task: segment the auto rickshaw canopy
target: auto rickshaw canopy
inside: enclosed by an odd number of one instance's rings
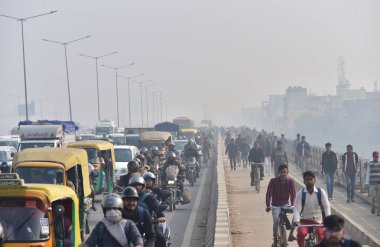
[[[26,149],[16,154],[13,160],[12,166],[14,170],[19,166],[37,166],[40,164],[46,167],[53,163],[62,165],[65,171],[67,171],[72,168],[78,165],[81,167],[82,179],[83,185],[84,195],[88,195],[92,193],[91,192],[89,177],[89,171],[87,153],[84,149],[68,148],[52,148],[36,148]]]
[[[155,140],[170,141],[172,136],[169,132],[154,131],[152,132],[145,132],[140,134],[140,140],[143,141]]]

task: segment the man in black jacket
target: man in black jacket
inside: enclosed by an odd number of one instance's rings
[[[138,201],[139,197],[137,192],[134,187],[128,187],[124,189],[122,196],[124,207],[122,210],[122,217],[129,220],[133,221],[136,225],[141,235],[145,237],[145,241],[144,246],[150,247],[154,247],[156,240],[156,235],[154,230],[152,221],[152,217],[148,210],[138,206]]]
[[[254,146],[250,151],[248,157],[249,162],[254,163],[262,163],[259,165],[260,171],[260,176],[261,180],[263,180],[264,174],[264,169],[263,165],[265,157],[263,151],[260,147],[259,143],[255,141]],[[252,179],[252,175],[251,178],[251,186],[253,186]]]
[[[329,200],[333,200],[333,195],[334,177],[337,167],[337,158],[336,153],[331,150],[332,143],[326,143],[325,146],[326,151],[322,154],[322,159],[321,163],[322,169],[322,174],[324,174],[326,182],[327,191]]]

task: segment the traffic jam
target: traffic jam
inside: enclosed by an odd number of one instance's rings
[[[207,167],[211,161],[216,145],[216,129],[207,124],[196,128],[189,117],[179,117],[170,122],[162,122],[150,128],[118,128],[114,121],[99,121],[93,130],[81,130],[73,121],[20,121],[9,136],[0,136],[0,226],[4,234],[4,246],[170,246],[173,238],[166,216],[177,209],[191,202],[190,188],[196,184],[201,170]],[[102,212],[102,218],[92,226],[89,222],[94,212]]]

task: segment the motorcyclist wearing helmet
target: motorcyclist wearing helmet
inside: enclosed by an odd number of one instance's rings
[[[187,160],[191,157],[195,157],[198,161],[200,156],[199,154],[196,142],[194,140],[190,139],[189,139],[187,144],[185,145],[184,150],[184,154],[185,160]]]
[[[159,202],[162,202],[164,199],[164,197],[162,189],[155,184],[156,180],[156,176],[151,172],[148,172],[144,174],[143,177],[145,181],[146,188],[146,192],[148,192],[154,195]]]
[[[122,194],[122,198],[124,206],[122,212],[122,217],[129,220],[133,221],[136,225],[141,235],[145,237],[145,241],[144,246],[149,247],[154,247],[156,238],[151,215],[149,211],[139,206],[138,205],[139,196],[135,188],[130,186],[124,189]]]
[[[177,157],[175,153],[173,152],[168,152],[167,159],[163,166],[162,173],[163,182],[166,183],[167,174],[166,171],[170,166],[176,166],[178,169],[178,177],[177,181],[179,189],[181,192],[180,196],[179,194],[180,201],[182,200],[183,188],[183,181],[186,174],[186,170],[184,166],[179,163],[176,158]]]
[[[128,170],[127,174],[123,175],[120,176],[119,186],[123,188],[129,186],[129,181],[131,177],[135,174],[139,172],[140,167],[139,163],[135,160],[132,160],[127,164]]]
[[[83,247],[108,246],[118,246],[122,247],[127,246],[130,242],[136,247],[143,247],[143,240],[135,224],[130,220],[122,218],[123,202],[119,195],[114,193],[110,193],[104,197],[101,204],[103,211],[104,219],[99,222],[95,227],[88,238],[83,245]]]
[[[171,141],[168,145],[168,149],[165,155],[165,157],[166,159],[169,152],[173,152],[175,153],[177,157],[179,157],[179,153],[175,148],[175,144],[172,142]]]
[[[157,146],[153,146],[151,149],[151,153],[149,157],[148,155],[147,162],[148,160],[148,165],[151,166],[155,164],[155,163],[159,163],[160,162],[159,149]]]
[[[135,188],[138,193],[139,198],[138,205],[143,208],[149,210],[150,214],[156,216],[158,221],[160,222],[164,222],[165,220],[165,216],[163,212],[159,210],[159,206],[160,204],[153,194],[146,192],[145,187],[145,181],[143,177],[139,176],[135,175],[137,176],[132,176],[129,182],[129,186],[131,186]],[[159,229],[157,224],[155,224],[154,227],[155,232],[156,236],[156,246],[161,246],[165,247],[166,245],[166,240],[163,234]]]
[[[140,154],[142,154],[146,157],[148,157],[148,149],[146,147],[142,147],[139,151],[140,151]]]

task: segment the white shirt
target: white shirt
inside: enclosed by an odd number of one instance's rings
[[[305,186],[304,189],[306,193],[306,197],[303,211],[301,217],[300,213],[302,209],[302,189],[297,192],[295,201],[295,205],[293,213],[293,220],[298,223],[302,219],[311,220],[322,221],[322,213],[321,209],[319,205],[317,193],[317,189],[314,185],[314,190],[311,195],[307,190]],[[329,216],[331,213],[330,205],[325,191],[320,187],[321,193],[321,203],[325,212],[325,216]]]

